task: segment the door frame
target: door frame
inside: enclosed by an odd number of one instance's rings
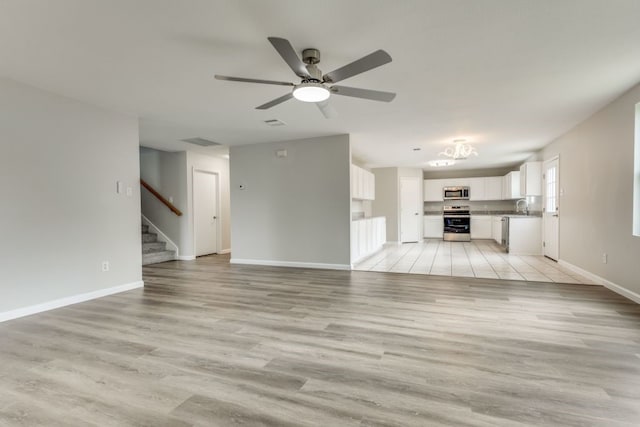
[[[221,249],[221,228],[220,205],[221,201],[220,192],[220,173],[216,171],[200,168],[192,167],[191,180],[191,209],[192,213],[190,221],[193,239],[193,250],[194,258],[198,256],[196,253],[196,245],[197,235],[195,227],[195,173],[204,173],[216,176],[216,216],[218,220],[216,222],[216,254],[219,254]]]
[[[558,214],[560,214],[560,199],[561,195],[560,188],[560,155],[558,154],[542,161],[542,167],[543,181],[542,185],[543,189],[542,196],[542,241],[546,244],[545,238],[546,232],[545,228],[546,190],[546,172],[545,163],[553,161],[557,161],[558,168],[557,173],[557,185],[558,189],[557,200]],[[561,215],[558,216],[557,234],[558,259],[553,261],[559,262],[560,258],[560,234],[561,220],[560,222]],[[545,255],[545,247],[543,247],[543,256],[552,260],[553,259]]]

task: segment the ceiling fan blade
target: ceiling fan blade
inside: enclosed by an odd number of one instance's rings
[[[240,82],[251,83],[267,84],[276,85],[290,86],[294,86],[294,83],[266,80],[247,78],[235,77],[219,75],[215,75],[215,78],[219,80],[223,80]]]
[[[335,117],[338,115],[336,111],[328,100],[324,100],[326,101],[317,102],[316,105],[326,119],[330,119]]]
[[[324,82],[335,83],[341,81],[385,64],[392,61],[392,59],[388,53],[383,50],[378,50],[370,54],[351,63],[324,75],[323,78]]]
[[[331,92],[337,95],[341,95],[372,100],[385,102],[389,102],[393,100],[396,95],[395,93],[380,91],[357,88],[342,86],[331,86]]]
[[[255,108],[258,109],[263,110],[268,109],[274,106],[293,98],[293,94],[291,93],[287,93],[287,94],[273,100],[257,107]]]
[[[268,39],[284,60],[294,72],[297,75],[302,78],[309,77],[309,74],[304,63],[301,60],[288,40],[276,37],[268,37]]]

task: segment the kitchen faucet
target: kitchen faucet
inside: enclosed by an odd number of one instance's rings
[[[519,199],[516,203],[516,212],[520,212],[520,202],[524,202],[525,206],[524,210],[521,211],[526,215],[529,215],[529,211],[528,202],[525,197],[524,199]]]

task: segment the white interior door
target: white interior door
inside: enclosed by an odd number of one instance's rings
[[[200,171],[195,170],[193,174],[193,191],[194,225],[195,253],[198,256],[217,253],[218,207],[218,178],[217,174]]]
[[[421,240],[420,226],[422,219],[421,211],[422,211],[419,201],[421,196],[420,191],[420,182],[419,178],[403,177],[400,180],[400,239],[401,243],[408,242],[416,242]]]
[[[557,158],[545,161],[543,165],[543,181],[544,185],[543,204],[543,237],[544,245],[543,252],[545,256],[557,261],[559,257],[559,187],[559,159]]]

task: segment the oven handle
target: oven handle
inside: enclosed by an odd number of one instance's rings
[[[468,215],[443,215],[443,218],[469,218],[472,216]]]

